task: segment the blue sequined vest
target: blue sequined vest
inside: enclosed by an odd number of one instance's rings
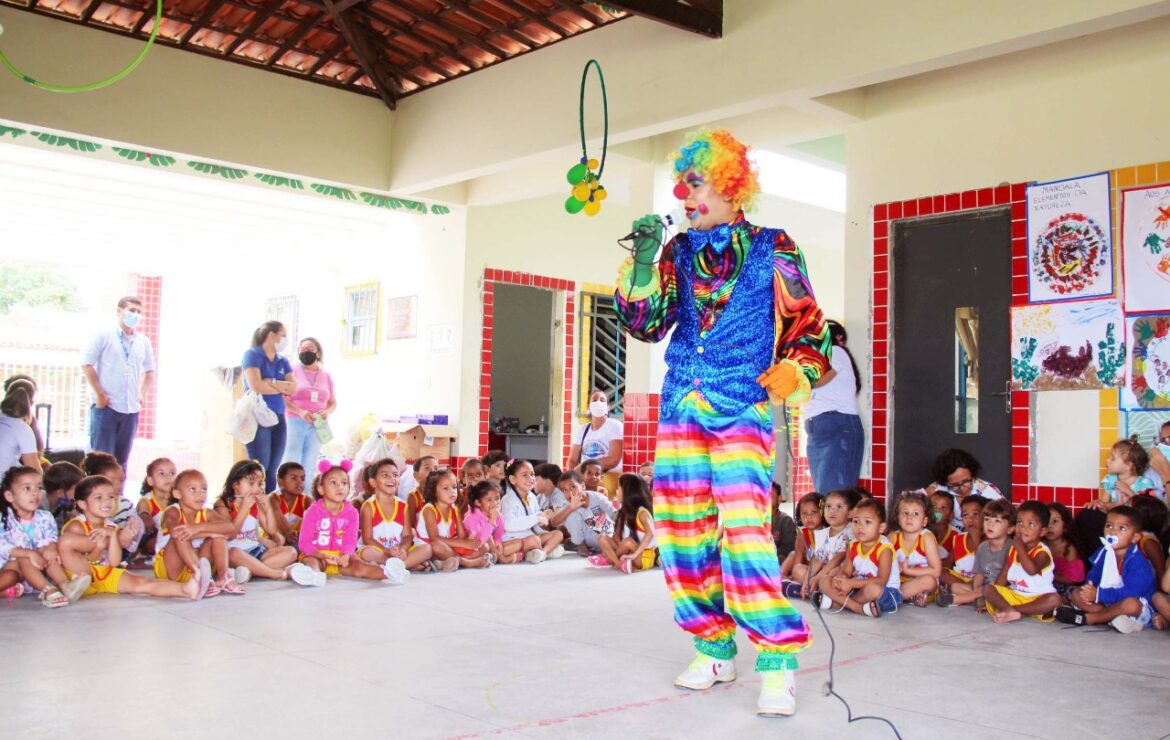
[[[694,256],[685,234],[678,236],[674,259],[678,285],[678,304],[677,323],[665,355],[668,368],[663,387],[660,412],[663,418],[673,415],[679,402],[692,390],[698,390],[717,412],[731,416],[737,415],[747,407],[767,399],[767,394],[755,379],[772,364],[775,334],[773,251],[777,230],[761,229],[755,236],[733,287],[731,298],[712,328],[701,335],[701,323],[693,289]]]

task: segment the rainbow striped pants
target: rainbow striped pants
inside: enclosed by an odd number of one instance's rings
[[[675,622],[694,637],[697,650],[718,659],[728,659],[736,653],[734,634],[738,624],[758,649],[757,670],[795,669],[795,654],[812,642],[806,622],[780,591],[779,565],[771,532],[770,490],[775,444],[769,403],[755,404],[733,418],[716,412],[696,390],[684,397],[672,416],[660,420],[655,463],[654,490],[654,514],[661,561],[673,602]],[[724,524],[723,550],[717,546],[719,516]]]

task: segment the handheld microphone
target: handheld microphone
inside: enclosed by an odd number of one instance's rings
[[[642,287],[650,282],[652,275],[651,267],[655,263],[658,250],[665,241],[665,232],[672,227],[676,230],[686,222],[685,211],[680,207],[663,216],[658,216],[656,224],[642,224],[634,231],[619,240],[628,249],[633,255],[632,287]]]
[[[673,228],[677,230],[680,226],[687,222],[687,218],[683,209],[679,207],[664,215],[658,216],[660,226],[664,229],[668,229]],[[650,227],[643,226],[640,230],[634,231],[619,239],[619,242],[636,241],[643,238],[653,238],[655,234]]]

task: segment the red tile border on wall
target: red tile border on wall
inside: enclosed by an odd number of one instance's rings
[[[1023,219],[1026,183],[1017,183],[984,189],[930,196],[912,201],[897,201],[875,205],[873,209],[873,287],[871,291],[871,350],[874,377],[870,385],[872,478],[863,480],[861,484],[875,496],[885,496],[891,471],[888,464],[889,448],[892,437],[889,421],[892,417],[893,393],[887,393],[890,364],[890,328],[892,321],[888,267],[891,259],[890,222],[901,219],[943,214],[1010,204],[1012,209],[1012,305],[1027,303],[1026,225]],[[1019,404],[1013,396],[1011,464],[1012,480],[1003,484],[1015,500],[1034,499],[1052,501],[1061,496],[1081,505],[1081,489],[1067,489],[1033,485],[1029,484],[1030,456],[1029,436],[1031,423],[1029,399],[1025,397]],[[809,489],[794,488],[798,496]],[[929,211],[923,206],[928,199],[932,203]]]

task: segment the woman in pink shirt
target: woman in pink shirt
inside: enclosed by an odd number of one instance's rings
[[[298,363],[294,364],[292,374],[296,387],[296,392],[285,396],[286,404],[287,435],[283,461],[299,462],[310,476],[307,482],[311,490],[313,473],[317,469],[320,445],[332,437],[325,422],[337,406],[331,377],[322,367],[323,353],[320,343],[314,338],[308,337],[300,341],[298,348]]]
[[[326,461],[322,463],[313,489],[316,500],[304,513],[298,543],[303,563],[317,573],[313,585],[324,585],[327,575],[339,575],[381,581],[393,585],[402,585],[409,577],[400,560],[391,559],[382,567],[360,560],[355,554],[360,531],[360,519],[358,511],[348,500],[349,490],[348,461],[342,466],[335,466]]]

